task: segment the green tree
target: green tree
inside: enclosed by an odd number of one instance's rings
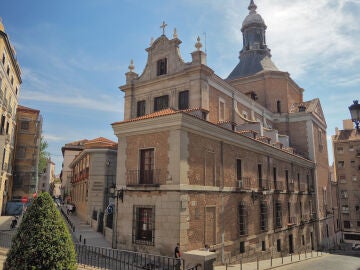
[[[44,138],[45,137],[41,136],[40,143],[39,161],[38,166],[38,170],[39,174],[43,173],[45,170],[47,166],[47,160],[49,159],[50,155],[50,153],[46,151],[48,147],[48,143],[47,142]]]
[[[12,240],[12,245],[4,265],[4,270],[46,269],[53,270],[73,270],[77,269],[76,256],[74,245],[67,227],[58,210],[55,206],[50,195],[46,192],[39,195],[28,208],[24,216],[17,233]]]

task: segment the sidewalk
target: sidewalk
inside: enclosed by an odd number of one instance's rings
[[[290,264],[302,262],[306,260],[319,258],[328,254],[314,251],[311,253],[303,254],[297,255],[299,254],[295,254],[291,256],[287,256],[282,258],[276,258],[272,259],[272,262],[270,259],[266,260],[262,260],[258,262],[245,263],[241,265],[240,263],[236,264],[216,266],[213,268],[216,270],[238,270],[236,269],[243,270],[263,270],[276,268],[282,266],[288,265]]]
[[[75,213],[68,215],[69,218],[74,225],[75,227],[75,232],[72,231],[70,227],[69,228],[70,231],[73,237],[74,243],[80,243],[80,238],[83,244],[85,239],[86,245],[98,247],[111,248],[111,243],[105,240],[105,239],[104,235],[99,232],[94,231],[90,224],[87,224],[78,217],[75,211]],[[66,205],[63,205],[59,208],[58,209],[62,208],[64,212],[66,216]],[[64,223],[67,223],[66,219]]]

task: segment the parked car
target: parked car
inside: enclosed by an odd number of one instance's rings
[[[360,250],[360,243],[354,243],[352,246],[352,250]]]

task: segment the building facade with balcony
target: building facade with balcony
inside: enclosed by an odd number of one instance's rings
[[[11,188],[13,179],[13,175],[14,141],[14,137],[16,125],[16,110],[18,103],[18,99],[20,91],[20,86],[22,82],[21,77],[21,70],[16,58],[16,52],[14,48],[11,44],[7,34],[6,34],[4,26],[0,17],[0,55],[1,59],[0,66],[0,111],[1,115],[0,130],[1,167],[0,184],[0,208],[3,214],[4,213],[7,201],[11,198]]]
[[[71,187],[70,191],[71,201],[76,207],[76,213],[80,219],[89,224],[96,230],[105,234],[106,237],[110,242],[112,238],[113,218],[113,212],[108,209],[113,209],[114,201],[110,192],[110,188],[115,186],[116,176],[116,171],[117,143],[102,137],[91,140],[86,140],[83,145],[84,149],[77,154],[69,165],[71,172]]]
[[[250,11],[242,26],[244,46],[240,54],[240,62],[226,79],[219,78],[206,64],[206,55],[202,50],[201,40],[197,39],[191,62],[184,62],[180,54],[179,46],[181,42],[175,30],[171,40],[164,33],[147,47],[148,61],[141,76],[135,73],[132,61],[126,74],[126,84],[119,88],[125,93],[124,121],[111,124],[118,139],[117,172],[116,188],[123,196],[116,210],[115,247],[158,253],[171,256],[175,244],[179,242],[183,251],[201,248],[207,243],[223,259],[241,254],[269,252],[277,254],[320,248],[325,242],[326,205],[323,191],[328,183],[328,166],[326,142],[326,125],[319,100],[303,101],[303,90],[292,80],[287,72],[279,71],[272,62],[270,52],[265,42],[265,25],[260,15],[256,12],[256,6],[252,0],[249,6]]]
[[[38,191],[38,175],[39,177],[38,167],[40,150],[40,146],[42,130],[42,118],[39,110],[34,109],[19,105],[17,108],[16,121],[15,151],[14,170],[14,174],[12,186],[12,192],[11,196],[12,200],[20,201],[24,197],[29,199],[33,198],[33,194]]]
[[[63,160],[62,167],[60,175],[61,185],[61,195],[62,199],[66,202],[71,201],[70,191],[71,189],[72,172],[72,168],[69,167],[70,164],[75,158],[84,148],[84,143],[88,141],[85,139],[81,140],[72,142],[66,144],[61,148],[63,157]]]
[[[338,185],[338,191],[340,219],[340,226],[343,233],[343,239],[348,242],[360,241],[360,131],[355,129],[351,120],[343,120],[343,130],[336,129],[335,133],[332,137],[333,150],[334,154],[334,177],[337,181]]]

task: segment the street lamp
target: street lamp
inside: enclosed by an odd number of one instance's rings
[[[357,130],[359,130],[360,118],[360,104],[358,104],[358,100],[354,100],[352,105],[348,107],[351,115],[351,119],[353,123],[354,121]]]
[[[124,188],[118,189],[117,189],[115,184],[113,184],[109,189],[110,196],[115,199],[116,199],[116,204],[114,214],[113,225],[112,244],[112,248],[117,248],[117,223],[118,215],[119,203],[119,199],[120,199],[122,203],[124,199],[124,194],[125,190]]]

